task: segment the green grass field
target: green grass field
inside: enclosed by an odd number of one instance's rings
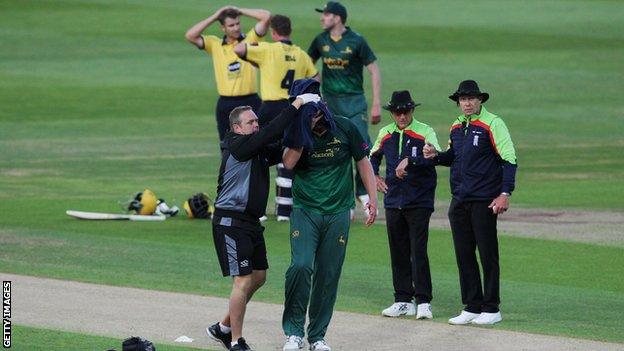
[[[87,350],[121,350],[122,339],[95,336],[91,336],[30,327],[18,326],[14,327],[13,340],[13,345],[10,349],[36,351],[34,350],[47,351]],[[187,351],[198,350],[194,348],[178,347],[156,343],[154,345],[158,351]]]
[[[175,205],[200,190],[214,195],[219,160],[214,112],[216,93],[210,58],[184,41],[184,31],[224,3],[197,1],[84,1],[0,1],[0,267],[0,271],[110,284],[223,296],[228,293],[228,280],[219,277],[208,223],[177,218],[163,223],[95,223],[70,220],[63,213],[67,209],[119,212],[121,203],[147,186]],[[492,96],[486,107],[504,118],[515,142],[519,161],[518,182],[511,206],[622,211],[624,182],[624,110],[621,105],[624,88],[624,4],[617,1],[526,1],[522,2],[470,1],[395,1],[382,3],[368,0],[347,2],[351,27],[366,37],[378,57],[382,73],[384,102],[394,90],[409,88],[420,106],[416,117],[434,127],[444,145],[450,124],[459,111],[447,97],[462,79],[474,79]],[[503,322],[498,328],[624,342],[624,330],[617,312],[624,310],[624,249],[596,245],[501,237]],[[384,226],[367,229],[358,224],[353,228],[337,306],[341,310],[376,314],[393,299]],[[436,321],[443,322],[459,309],[459,290],[450,232],[432,231],[429,249],[434,283]],[[269,223],[266,228],[271,267],[268,284],[257,295],[258,300],[281,303],[283,292],[283,275],[289,259],[286,224]],[[312,9],[322,2],[288,3],[265,1],[261,6],[292,17],[295,43],[305,48],[319,30],[318,15]],[[438,199],[449,199],[448,170],[439,171]],[[16,335],[43,335],[35,329],[20,327]],[[260,4],[244,0],[239,6],[252,7]],[[150,253],[136,259],[138,250]]]

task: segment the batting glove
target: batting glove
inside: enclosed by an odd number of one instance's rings
[[[302,104],[306,104],[312,102],[319,102],[320,100],[320,96],[317,94],[309,93],[305,93],[307,94],[298,95],[297,98],[302,100]]]

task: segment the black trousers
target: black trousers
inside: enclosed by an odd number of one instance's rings
[[[459,273],[462,302],[467,312],[478,313],[485,312],[494,313],[499,311],[500,297],[499,279],[500,274],[497,232],[497,217],[488,206],[492,201],[470,201],[462,202],[452,199],[448,213],[452,231],[454,245]],[[484,285],[482,286],[480,273],[475,250],[478,249],[482,268]]]
[[[277,165],[276,194],[276,215],[285,217],[289,217],[292,210],[292,200],[291,185],[293,177],[293,172]],[[281,100],[263,101],[260,107],[258,114],[260,129],[265,126],[282,112],[286,108],[290,105],[289,101],[286,98]],[[289,186],[285,186],[285,183],[290,183]]]
[[[284,109],[290,105],[287,99],[281,99],[283,100],[263,101],[258,111],[259,124],[260,128],[264,127],[266,125],[273,119],[279,115],[282,111]]]
[[[414,208],[410,209],[386,209],[386,220],[391,259],[395,302],[410,302],[414,296],[417,304],[430,302],[432,298],[432,287],[430,270],[427,252],[429,222],[432,210],[427,208]]]
[[[262,102],[257,94],[250,94],[252,95],[238,96],[220,96],[217,102],[216,109],[216,119],[219,136],[219,140],[222,141],[226,133],[229,129],[229,113],[235,108],[241,106],[251,106],[254,112],[258,113],[260,106]]]

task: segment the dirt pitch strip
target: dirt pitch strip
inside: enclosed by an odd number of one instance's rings
[[[175,344],[174,340],[183,334],[195,340],[191,343],[179,345],[220,350],[220,346],[206,337],[204,328],[218,319],[223,313],[227,303],[226,299],[186,294],[107,286],[51,279],[0,273],[1,279],[13,281],[13,324],[121,338],[137,335],[159,343]],[[418,321],[406,318],[394,319],[354,313],[335,312],[327,339],[334,350],[471,350],[624,350],[624,345],[569,338],[531,334],[467,326],[455,326],[429,321]],[[281,350],[284,339],[280,327],[282,305],[252,302],[249,306],[245,327],[245,336],[256,351]],[[14,346],[19,347],[19,340],[14,340]],[[121,345],[110,345],[119,349]]]

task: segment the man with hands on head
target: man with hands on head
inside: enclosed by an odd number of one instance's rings
[[[452,197],[448,215],[452,231],[457,263],[459,271],[462,302],[465,306],[460,315],[448,320],[450,324],[493,324],[501,321],[499,287],[500,272],[497,233],[497,216],[505,212],[509,207],[509,198],[515,186],[515,177],[517,166],[515,150],[508,130],[502,119],[486,110],[483,105],[489,98],[489,93],[481,92],[475,80],[462,81],[456,92],[448,97],[459,105],[462,114],[452,123],[448,150],[440,153],[431,145],[425,146],[424,156],[438,164],[451,167],[450,178]],[[475,251],[478,248],[483,274],[483,287]]]
[[[429,220],[434,208],[434,200],[437,178],[434,162],[423,157],[423,147],[428,143],[439,149],[436,134],[431,127],[416,120],[413,116],[415,107],[420,105],[413,101],[409,91],[394,91],[390,102],[383,108],[390,111],[394,121],[381,129],[371,151],[371,161],[377,182],[377,190],[384,193],[384,203],[392,269],[392,275],[394,291],[394,303],[382,311],[382,316],[397,317],[403,315],[416,315],[417,319],[433,319],[430,303],[432,299],[432,285],[427,250]],[[384,156],[386,160],[386,172],[385,179],[379,175],[379,169]]]
[[[234,52],[235,45],[239,43],[254,43],[262,40],[267,30],[271,16],[270,12],[262,9],[253,9],[239,8],[232,6],[227,6],[219,9],[212,15],[194,25],[187,31],[185,36],[187,40],[201,50],[212,56],[216,83],[219,96],[216,107],[216,118],[219,136],[222,141],[229,126],[228,117],[231,110],[238,106],[250,105],[255,113],[259,109],[261,101],[257,94],[256,81],[256,70],[251,64],[239,58]],[[220,21],[220,28],[224,34],[223,39],[213,35],[202,35],[203,31],[216,21]],[[254,27],[244,35],[242,31],[240,21],[240,16],[252,17],[258,21]]]
[[[283,156],[283,163],[286,168],[294,170],[293,189],[293,207],[290,224],[291,263],[286,273],[285,292],[285,305],[282,322],[283,329],[287,338],[283,351],[302,350],[304,342],[306,314],[310,315],[306,338],[312,351],[331,351],[324,337],[331,319],[349,236],[350,221],[350,210],[354,204],[353,161],[354,159],[371,200],[365,205],[369,212],[365,225],[371,225],[375,221],[377,210],[374,175],[368,156],[368,146],[356,128],[348,119],[341,117],[333,118],[321,101],[318,110],[312,112],[307,128],[311,130],[312,139],[309,147],[287,146]]]
[[[223,276],[232,276],[233,282],[228,311],[222,320],[206,329],[210,337],[220,342],[230,351],[251,350],[242,336],[243,321],[247,304],[256,290],[264,284],[268,267],[265,243],[263,233],[264,229],[258,219],[265,214],[269,189],[269,168],[281,161],[282,147],[274,142],[282,138],[283,132],[296,118],[302,105],[320,101],[319,95],[309,93],[300,95],[270,123],[260,130],[258,123],[258,118],[249,106],[239,106],[230,113],[230,131],[226,135],[222,143],[222,159],[219,174],[213,221],[213,238]]]

